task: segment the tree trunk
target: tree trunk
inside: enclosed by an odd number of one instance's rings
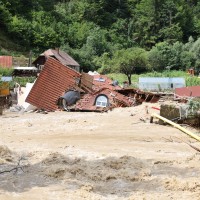
[[[129,85],[131,85],[131,75],[127,75],[128,79]]]
[[[3,107],[0,106],[0,115],[3,115]]]

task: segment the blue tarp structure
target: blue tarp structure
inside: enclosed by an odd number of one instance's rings
[[[8,82],[12,81],[12,77],[8,77],[5,76],[1,77],[1,81],[6,82]]]

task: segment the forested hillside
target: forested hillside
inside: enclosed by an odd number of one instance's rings
[[[132,66],[132,72],[140,73],[149,70],[175,69],[180,69],[184,70],[191,67],[199,68],[200,64],[200,2],[197,0],[59,0],[33,0],[29,1],[25,0],[0,0],[0,29],[13,41],[16,46],[22,46],[24,51],[32,50],[36,53],[40,53],[49,48],[59,47],[65,50],[77,60],[85,70],[95,70],[99,69],[102,73],[121,71],[126,74],[127,70],[127,66]]]

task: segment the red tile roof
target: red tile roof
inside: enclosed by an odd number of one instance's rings
[[[132,105],[132,103],[129,98],[117,92],[107,88],[103,88],[105,89],[102,89],[93,94],[91,93],[86,94],[77,102],[75,106],[75,110],[79,110],[96,111],[101,111],[105,109],[107,110],[114,107],[122,107],[126,106],[128,107]],[[98,96],[102,94],[105,95],[108,97],[110,105],[110,107],[106,108],[102,107],[98,107],[95,105],[95,101],[97,97]]]
[[[76,85],[76,78],[80,78],[81,74],[74,70],[68,67],[63,65],[58,61],[55,59],[50,57],[45,64],[43,69],[40,74],[35,83],[26,100],[26,102],[27,102],[41,109],[43,109],[49,111],[55,111],[57,108],[57,104],[56,106],[57,99],[61,96],[64,91],[71,88]]]
[[[175,94],[176,96],[185,97],[200,97],[200,86],[190,86],[192,87],[188,87],[176,88],[175,90]]]
[[[13,63],[12,62],[12,56],[0,56],[0,67],[7,68],[11,68]]]
[[[119,86],[114,86],[112,85],[113,81],[105,75],[93,75],[93,90],[97,91],[102,88],[108,88],[112,90],[118,90],[123,89]]]

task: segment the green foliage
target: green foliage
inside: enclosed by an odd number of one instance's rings
[[[186,78],[186,86],[196,86],[200,85],[200,78],[196,77],[192,77],[188,76],[184,78]]]
[[[34,77],[13,77],[13,79],[9,84],[10,88],[13,88],[15,83],[17,82],[18,83],[23,87],[25,87],[27,82],[32,83],[34,82],[36,78]],[[0,79],[3,75],[4,76],[12,76],[13,70],[14,69],[2,68],[0,67]],[[1,82],[1,78],[0,80],[0,84]]]
[[[199,111],[200,107],[200,99],[196,98],[189,100],[188,104],[189,106],[189,113],[191,114],[195,114]]]
[[[82,23],[78,22],[74,22],[68,26],[68,39],[70,42],[70,46],[74,48],[80,48],[87,42],[87,38],[91,35],[94,37],[96,37],[95,33],[94,33],[90,31],[96,28],[95,24],[90,22],[84,22]]]
[[[151,67],[154,70],[174,69],[179,70],[177,69],[186,70],[193,67],[195,67],[197,71],[198,70],[200,69],[200,39],[196,40],[198,41],[193,41],[193,38],[190,37],[189,41],[185,44],[178,42],[171,44],[166,42],[158,43],[149,52],[148,56]]]
[[[181,57],[180,57],[182,69],[187,69],[191,68],[195,66],[195,56],[193,52],[189,51],[182,51],[181,53]]]
[[[34,77],[13,77],[13,79],[10,83],[10,88],[13,88],[16,82],[20,84],[21,87],[26,87],[26,83],[33,83],[34,82],[36,78]]]
[[[12,76],[13,70],[14,69],[6,68],[2,68],[0,65],[0,77],[3,76]]]
[[[195,62],[195,66],[196,68],[200,68],[200,38],[194,42],[190,50],[193,54],[194,53]]]
[[[163,28],[159,30],[159,34],[161,38],[164,38],[162,39],[170,43],[173,43],[177,41],[181,41],[183,36],[183,33],[180,26],[178,24],[174,24],[168,27]]]
[[[143,74],[140,74],[141,77],[145,75],[147,76],[145,77],[172,77],[170,78],[175,77],[185,77],[187,76],[186,72],[182,71],[172,70],[165,70],[161,72],[159,72],[155,71]]]
[[[112,59],[112,63],[113,61],[115,71],[117,71],[125,74],[128,78],[129,84],[131,84],[131,77],[133,73],[139,73],[143,71],[147,68],[147,58],[145,50],[144,50],[140,48],[131,48],[124,50],[124,49],[117,51],[114,55]]]
[[[30,22],[24,18],[19,17],[15,16],[11,18],[13,19],[12,20],[8,27],[8,30],[12,36],[16,38],[20,41],[20,40],[23,41],[21,44],[28,45],[30,45],[31,33],[31,22]]]
[[[30,1],[20,0],[1,0],[0,5],[0,33],[2,30],[14,41],[15,47],[22,46],[24,51],[32,50],[36,53],[40,53],[48,48],[60,47],[67,50],[81,65],[85,71],[100,69],[99,72],[106,73],[118,70],[117,66],[116,57],[117,53],[132,48],[142,48],[149,51],[148,57],[149,63],[146,62],[145,66],[136,67],[134,73],[139,73],[145,70],[154,70],[161,71],[167,68],[169,69],[184,70],[193,67],[200,70],[200,42],[198,38],[200,38],[200,4],[198,1],[172,0],[99,0],[98,1],[90,0],[76,1],[78,0],[61,0],[57,1],[53,0],[34,0]],[[1,47],[6,46],[0,36],[0,54],[7,54]],[[129,56],[122,53],[123,56],[117,56],[124,64],[126,59],[130,61]],[[193,41],[187,41],[190,36],[194,37]],[[146,52],[143,59],[146,59]]]
[[[10,40],[10,39],[6,33],[0,30],[0,55],[18,55],[24,53],[23,50],[23,48],[15,43],[14,41]]]
[[[95,57],[93,61],[95,65],[99,67],[98,72],[102,74],[106,74],[111,72],[112,70],[113,64],[110,58],[110,54],[108,53],[103,53],[101,57]]]
[[[193,76],[188,75],[185,71],[169,70],[165,70],[161,72],[152,71],[154,72],[143,73],[138,75],[139,74],[133,74],[131,78],[132,83],[138,83],[139,79],[139,77],[173,77],[181,77],[185,78],[186,84],[186,86],[193,86],[200,85],[200,78]],[[111,73],[106,75],[114,80],[118,80],[121,85],[124,81],[127,81],[127,76],[125,74],[119,73]]]
[[[153,70],[163,70],[168,68],[169,69],[173,68],[174,69],[179,69],[180,67],[180,54],[182,50],[182,45],[178,42],[171,45],[170,44],[166,42],[161,42],[163,43],[157,43],[156,46],[152,48],[148,55],[149,57],[149,61]]]
[[[0,2],[0,28],[1,26],[5,27],[10,23],[11,19],[11,15],[9,11],[6,7],[5,5]]]
[[[119,73],[111,73],[106,75],[113,80],[118,80],[119,84],[121,84],[122,85],[124,81],[128,81],[127,76],[125,74]],[[139,77],[139,75],[133,74],[131,77],[131,82],[132,84],[137,83],[138,83]]]

